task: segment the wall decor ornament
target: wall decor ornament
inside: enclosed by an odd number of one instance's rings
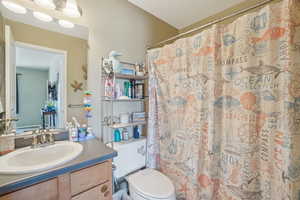
[[[72,84],[71,82],[71,86],[74,90],[72,91],[76,92],[79,91],[83,91],[83,83],[81,82],[77,82],[79,81],[74,80]]]
[[[84,97],[83,101],[84,105],[85,116],[86,118],[90,118],[92,117],[91,113],[92,109],[92,99],[91,101],[92,93],[89,91],[85,91],[84,93]]]
[[[82,68],[84,81],[85,80],[89,79],[88,78],[88,76],[87,65],[83,65]]]

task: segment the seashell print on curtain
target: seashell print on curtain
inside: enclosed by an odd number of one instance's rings
[[[180,39],[169,45],[148,51],[150,78],[149,92],[150,96],[148,143],[148,166],[158,168],[172,180],[176,188],[177,199],[191,200],[278,200],[299,199],[300,191],[300,2],[296,0],[284,0],[278,3],[269,4],[258,11],[244,15],[228,25],[215,25],[211,28],[189,38]]]

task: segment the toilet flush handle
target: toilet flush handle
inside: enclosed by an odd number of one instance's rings
[[[142,155],[143,156],[147,155],[146,154],[145,146],[144,145],[142,146],[141,147],[137,149],[137,153]]]

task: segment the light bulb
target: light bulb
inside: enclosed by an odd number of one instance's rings
[[[74,18],[77,18],[81,16],[81,12],[80,14],[76,1],[77,0],[67,0],[66,2],[66,6],[63,10],[63,12],[66,16]]]
[[[18,4],[8,0],[3,0],[2,3],[6,8],[15,13],[20,14],[25,14],[27,13],[27,9],[24,7]]]
[[[60,26],[64,27],[65,28],[73,28],[74,26],[74,24],[68,21],[64,20],[59,20],[58,22]]]
[[[53,1],[54,0],[34,0],[35,3],[40,6],[48,9],[54,10],[56,7]]]
[[[53,19],[51,16],[41,12],[35,12],[37,11],[33,12],[33,16],[38,19],[45,22],[51,22]]]

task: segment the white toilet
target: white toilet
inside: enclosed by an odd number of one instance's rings
[[[118,156],[114,159],[114,163],[116,167],[114,174],[117,178],[126,177],[129,184],[129,188],[130,196],[133,200],[175,200],[175,189],[173,184],[169,178],[160,172],[156,170],[147,168],[148,169],[139,170],[146,166],[146,138],[140,139],[128,142],[114,143],[113,148],[118,152]]]

